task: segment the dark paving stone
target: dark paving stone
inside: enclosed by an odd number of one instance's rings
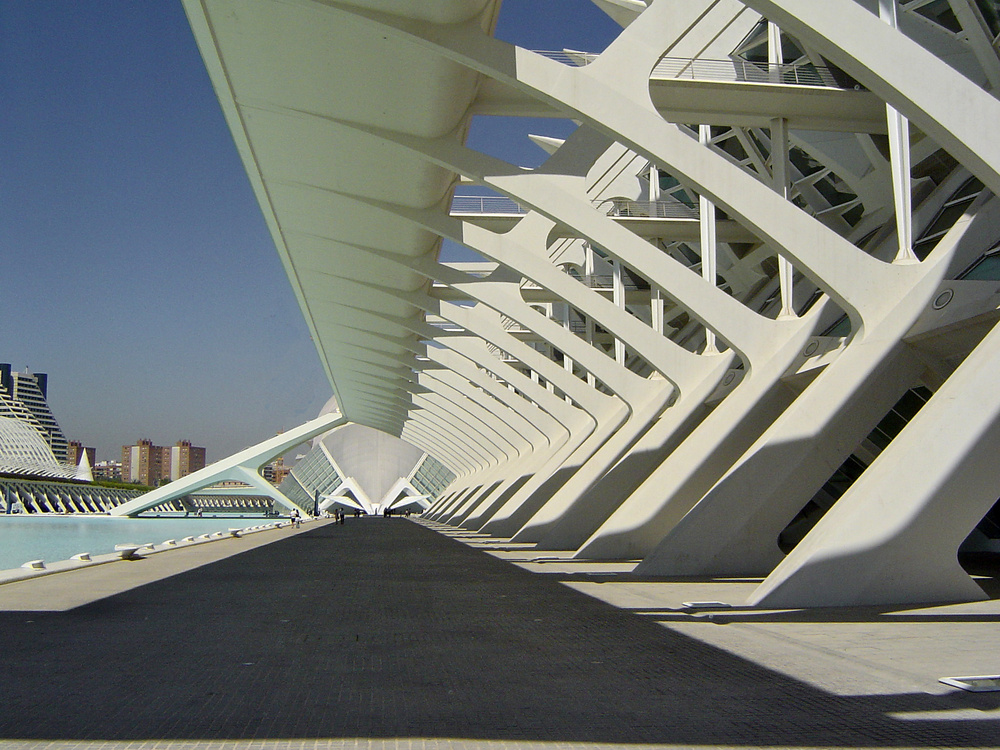
[[[526,572],[406,520],[371,518],[330,525],[65,613],[0,613],[0,738],[100,740],[409,737],[774,746],[991,746],[1000,739],[997,721],[896,721],[885,712],[932,708],[926,696],[834,697]]]

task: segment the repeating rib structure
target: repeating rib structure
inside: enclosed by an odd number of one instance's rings
[[[590,559],[642,559],[638,572],[658,576],[761,577],[751,603],[779,607],[976,599],[985,595],[958,563],[958,550],[999,550],[1000,334],[995,328],[1000,300],[1000,183],[998,11],[989,0],[822,0],[594,0],[622,29],[604,51],[533,51],[493,37],[500,4],[491,0],[352,1],[340,0],[185,0],[192,27],[344,418],[397,435],[439,460],[455,476],[426,514],[434,520]],[[528,138],[520,117],[572,121],[567,138],[534,137],[543,158],[532,168],[502,159],[498,149],[469,146],[484,118],[500,118]],[[449,261],[458,246],[476,260]]]

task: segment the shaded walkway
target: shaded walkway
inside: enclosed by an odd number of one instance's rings
[[[65,613],[0,613],[0,738],[89,740],[403,737],[750,746],[965,747],[998,745],[1000,721],[897,721],[885,713],[923,706],[930,696],[836,697],[617,609],[403,519],[368,518],[319,528]],[[972,696],[984,710],[998,707],[996,697]]]

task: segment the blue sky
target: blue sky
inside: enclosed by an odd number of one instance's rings
[[[0,4],[0,216],[3,265],[0,275],[0,362],[49,374],[49,402],[68,437],[97,448],[99,460],[120,458],[120,446],[144,437],[166,446],[184,438],[206,447],[212,461],[315,416],[331,392],[218,106],[179,2],[172,0],[88,0],[84,2],[6,0]],[[619,29],[587,0],[505,0],[496,35],[534,49],[603,49]],[[472,135],[524,166],[540,161],[544,154],[507,123],[483,122]],[[552,135],[566,134],[565,122],[540,122],[528,129]]]

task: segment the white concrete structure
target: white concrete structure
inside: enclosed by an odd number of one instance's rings
[[[188,475],[146,493],[135,499],[117,506],[110,511],[110,515],[121,516],[134,516],[141,512],[197,492],[220,482],[240,482],[248,485],[250,489],[273,498],[276,505],[288,510],[295,508],[295,504],[261,476],[260,467],[313,437],[327,432],[345,423],[347,419],[338,411],[330,411],[294,429],[280,434]],[[240,488],[238,492],[230,490],[231,494],[253,494]]]
[[[53,461],[62,464],[66,464],[68,442],[52,412],[47,402],[48,390],[48,376],[42,373],[20,372],[13,371],[9,363],[0,363],[0,417],[18,420],[39,434],[48,447]],[[64,465],[58,473],[41,474],[45,476],[73,476],[67,473]]]
[[[992,130],[1000,120],[997,4],[972,0],[593,0],[624,29],[604,52],[536,52],[493,39],[497,0],[184,0],[196,39],[345,419],[401,437],[455,475],[427,513],[433,519],[584,558],[643,558],[639,572],[657,575],[759,576],[764,580],[750,601],[775,607],[977,599],[985,594],[956,563],[956,552],[1000,497],[1000,393],[992,386],[1000,352],[997,332],[1000,270],[1000,143]],[[551,156],[529,170],[465,146],[474,117],[560,117],[580,124],[569,139],[535,138]],[[484,259],[470,265],[439,262],[443,239],[465,245]],[[468,183],[496,197],[458,199]]]
[[[383,432],[358,424],[346,424],[312,439],[312,449],[302,457],[279,487],[281,492],[304,511],[332,512],[337,509],[369,515],[390,511],[422,512],[430,507],[429,495],[437,496],[455,477],[438,462],[422,450]],[[332,398],[323,409],[321,415],[338,409]]]

